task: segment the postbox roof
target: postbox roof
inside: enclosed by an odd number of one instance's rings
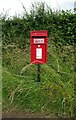
[[[41,30],[37,31],[39,30],[33,30],[35,31],[31,31],[31,36],[47,36],[48,34],[47,30]]]

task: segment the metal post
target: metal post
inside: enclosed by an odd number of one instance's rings
[[[37,82],[40,82],[40,64],[38,64],[37,67]]]

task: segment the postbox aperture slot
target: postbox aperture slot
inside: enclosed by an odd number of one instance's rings
[[[32,36],[32,38],[46,38],[46,36]]]

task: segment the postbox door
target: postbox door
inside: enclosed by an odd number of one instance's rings
[[[43,45],[39,44],[41,45],[37,44],[34,44],[36,45],[32,44],[31,49],[31,59],[32,63],[45,63],[46,61],[46,45],[45,44]]]

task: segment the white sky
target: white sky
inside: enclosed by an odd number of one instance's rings
[[[44,2],[50,6],[51,8],[56,9],[60,9],[58,8],[65,10],[69,10],[74,8],[74,4],[75,0],[0,0],[0,14],[3,13],[7,12],[9,15],[10,16],[12,16],[16,14],[22,14],[23,12],[24,11],[22,6],[21,4],[22,2],[25,7],[27,11],[28,10],[29,10],[31,6],[32,3],[37,2]]]

